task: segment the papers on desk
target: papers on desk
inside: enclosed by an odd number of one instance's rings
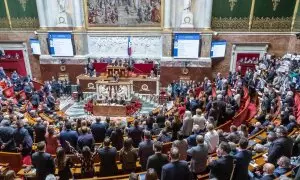
[[[254,162],[250,162],[250,164],[252,167],[257,168],[258,166],[259,165]]]

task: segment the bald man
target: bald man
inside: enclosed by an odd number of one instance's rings
[[[270,163],[266,163],[263,167],[263,171],[264,173],[262,177],[262,178],[259,179],[261,180],[272,180],[276,178],[273,174],[275,169],[275,166],[274,165]]]

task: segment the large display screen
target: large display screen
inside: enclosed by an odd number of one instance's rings
[[[198,59],[199,55],[200,38],[201,38],[200,34],[192,33],[176,33],[175,36],[174,41],[174,45],[173,54],[174,58],[181,58]]]

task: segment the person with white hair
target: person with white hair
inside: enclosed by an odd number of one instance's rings
[[[199,127],[200,131],[204,132],[205,131],[206,123],[206,119],[204,115],[201,110],[202,109],[196,109],[196,113],[193,117],[193,121],[195,125],[196,123]]]
[[[186,138],[187,137],[190,136],[192,134],[193,122],[192,113],[190,111],[186,111],[183,117],[183,121],[182,132]]]
[[[291,162],[289,158],[285,156],[283,156],[279,158],[277,162],[278,166],[274,171],[274,173],[273,174],[277,177],[279,177],[285,174],[291,170]]]

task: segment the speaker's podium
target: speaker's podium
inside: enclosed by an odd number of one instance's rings
[[[108,66],[107,69],[107,76],[109,77],[113,77],[115,73],[119,74],[119,77],[128,77],[128,73],[126,67],[118,66]]]

